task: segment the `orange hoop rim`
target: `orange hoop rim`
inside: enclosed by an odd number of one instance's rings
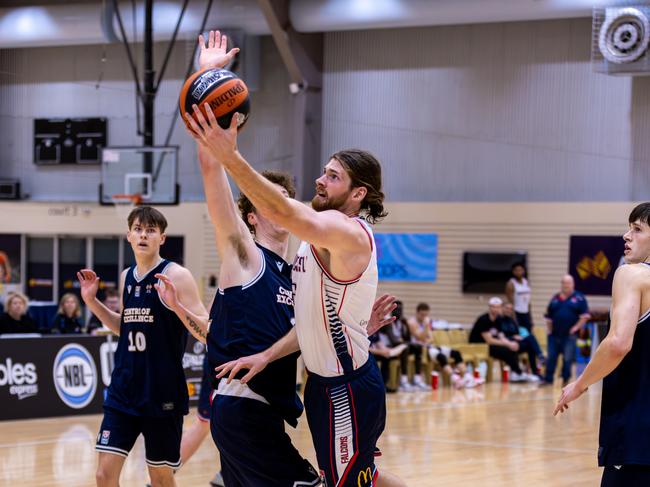
[[[137,193],[133,194],[115,194],[111,195],[111,199],[114,204],[129,204],[138,205],[142,203],[142,195]]]

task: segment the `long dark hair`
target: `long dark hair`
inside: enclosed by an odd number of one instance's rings
[[[365,217],[368,222],[373,224],[381,220],[388,214],[385,210],[383,204],[385,196],[382,190],[381,165],[379,161],[369,152],[358,149],[348,149],[332,154],[331,159],[337,160],[344,168],[351,179],[351,187],[366,187],[367,193],[362,202],[360,209],[365,212]]]

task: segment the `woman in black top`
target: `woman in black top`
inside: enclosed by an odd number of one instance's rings
[[[79,299],[75,294],[67,293],[62,296],[60,301],[57,315],[54,317],[51,329],[51,333],[56,334],[78,334],[83,332],[83,326],[81,320],[81,308]]]
[[[0,334],[7,333],[36,333],[38,330],[31,316],[27,314],[28,302],[27,297],[20,293],[16,292],[10,292],[5,303],[5,311],[0,318]]]

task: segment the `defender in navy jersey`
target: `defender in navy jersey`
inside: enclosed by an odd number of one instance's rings
[[[291,295],[290,266],[285,260],[288,247],[288,232],[260,215],[245,197],[239,199],[239,215],[223,167],[199,147],[199,160],[208,210],[215,229],[216,244],[221,262],[219,273],[219,289],[212,306],[207,344],[210,368],[232,359],[266,349],[292,329],[293,313]],[[249,385],[236,380],[228,384],[223,381],[214,386],[211,415],[211,432],[219,451],[224,484],[230,487],[307,486],[321,484],[317,473],[295,448],[285,430],[285,421],[294,426],[303,409],[295,390],[296,366],[295,357],[288,358]],[[226,38],[210,31],[207,48],[203,39],[199,38],[201,67],[215,67],[214,59],[226,50]],[[295,195],[291,178],[285,174],[269,172],[265,177],[287,197]],[[194,130],[189,132],[198,142],[203,134],[193,118],[185,114]],[[195,115],[205,123],[203,116],[195,105]]]
[[[122,310],[120,315],[105,307],[96,297],[100,278],[91,270],[85,269],[78,273],[83,299],[100,321],[119,336],[114,368],[104,404],[104,416],[96,443],[99,459],[96,478],[98,486],[117,486],[124,461],[139,435],[143,434],[145,441],[146,461],[153,486],[174,486],[173,470],[180,467],[180,447],[183,418],[188,409],[188,393],[182,363],[188,329],[199,339],[205,341],[207,327],[198,323],[206,321],[207,313],[200,300],[197,287],[189,271],[181,266],[161,258],[158,250],[165,240],[166,218],[152,207],[137,207],[129,214],[127,238],[134,252],[136,264],[123,272],[120,281],[122,296]],[[160,282],[170,278],[177,284],[173,290],[162,286]],[[182,299],[186,306],[180,309],[172,298]]]
[[[553,414],[566,411],[568,404],[582,395],[591,384],[603,379],[598,461],[604,468],[601,487],[630,487],[650,485],[650,380],[650,203],[642,203],[633,209],[629,217],[629,230],[625,235],[624,265],[618,268],[614,276],[611,312],[608,332],[582,375],[564,388]]]
[[[206,104],[210,117],[193,126],[204,149],[223,165],[242,191],[266,218],[304,240],[294,261],[292,276],[296,317],[295,333],[309,374],[305,392],[305,407],[322,477],[332,486],[405,485],[399,479],[383,471],[380,477],[374,462],[377,441],[385,425],[385,392],[381,376],[373,360],[369,360],[368,324],[377,287],[376,249],[370,227],[359,217],[362,212],[371,224],[385,216],[381,186],[381,165],[370,153],[355,149],[338,152],[331,157],[321,177],[316,180],[316,195],[312,201],[312,208],[287,198],[272,184],[250,166],[237,150],[237,134],[236,119],[227,130],[220,129]],[[265,366],[264,358],[282,357],[292,350],[291,334],[266,352],[225,364],[219,375],[249,367],[249,379]]]

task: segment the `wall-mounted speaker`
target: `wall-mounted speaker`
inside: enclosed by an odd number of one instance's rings
[[[17,180],[0,180],[0,200],[16,200],[20,199],[20,182]]]

